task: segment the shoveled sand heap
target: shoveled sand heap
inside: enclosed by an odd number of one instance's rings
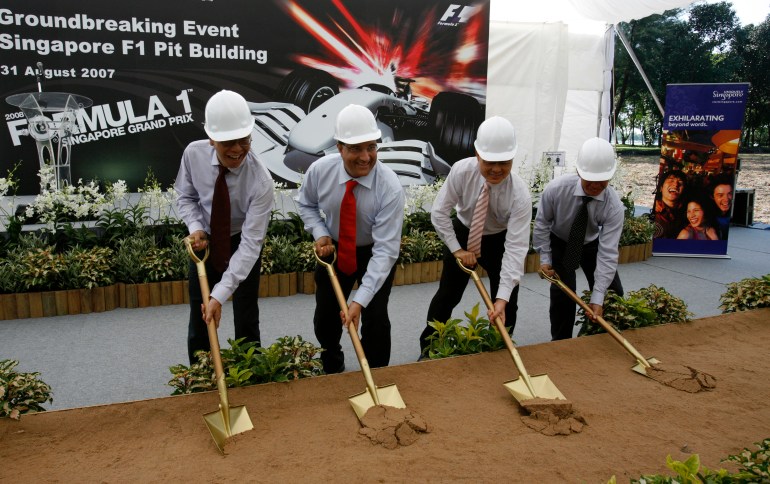
[[[421,433],[428,433],[428,428],[426,422],[421,416],[405,408],[399,408],[383,405],[376,405],[368,410],[361,420],[362,427],[358,432],[369,438],[373,444],[379,444],[388,449],[394,449],[400,446],[407,446],[417,441]]]
[[[587,423],[580,413],[575,410],[569,400],[553,399],[535,398],[520,402],[522,406],[530,414],[521,417],[521,421],[530,428],[548,436],[561,435],[569,435],[572,433],[580,433]]]
[[[690,393],[695,393],[712,390],[716,387],[716,378],[709,374],[684,365],[668,365],[657,363],[646,370],[647,375],[651,378],[667,386]]]

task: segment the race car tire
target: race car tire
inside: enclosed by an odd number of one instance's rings
[[[430,141],[438,155],[450,164],[474,154],[474,142],[478,128],[484,117],[483,109],[477,99],[465,94],[450,92],[441,92],[434,97],[431,104],[428,118],[430,130]]]
[[[328,73],[317,69],[307,68],[300,68],[289,73],[281,82],[276,91],[276,100],[296,105],[306,113],[310,112],[330,98],[339,93],[339,85],[335,78]]]

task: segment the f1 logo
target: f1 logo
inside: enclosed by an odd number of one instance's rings
[[[440,22],[453,23],[453,24],[462,23],[466,23],[474,11],[474,7],[452,4],[451,4],[446,11],[440,20]]]

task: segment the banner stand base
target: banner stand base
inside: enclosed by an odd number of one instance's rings
[[[676,257],[699,258],[704,258],[727,259],[731,259],[731,256],[726,254],[723,255],[719,254],[699,254],[677,253],[668,253],[652,252],[652,256],[657,257]]]

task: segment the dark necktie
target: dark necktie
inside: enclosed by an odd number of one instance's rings
[[[563,265],[566,270],[576,270],[580,264],[582,250],[586,232],[588,219],[588,204],[593,198],[588,196],[583,196],[581,206],[572,224],[567,242],[563,259]]]
[[[340,271],[348,275],[353,275],[356,271],[356,199],[353,192],[354,187],[359,183],[355,180],[349,180],[346,184],[346,190],[341,203],[338,242],[338,261],[337,265]]]
[[[219,174],[216,181],[214,189],[210,226],[211,227],[210,242],[211,261],[213,268],[222,274],[227,268],[230,257],[230,198],[225,176],[230,171],[225,167],[219,164]]]
[[[480,252],[481,240],[488,210],[489,192],[489,183],[484,183],[473,213],[467,244],[467,251],[472,252],[479,258]]]

